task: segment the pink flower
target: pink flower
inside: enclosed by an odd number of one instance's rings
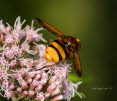
[[[46,41],[43,37],[41,32],[39,31],[44,29],[42,28],[35,29],[33,26],[33,20],[31,27],[28,25],[24,28],[22,28],[23,23],[24,25],[25,19],[22,23],[20,20],[20,17],[18,17],[15,23],[13,28],[7,23],[8,26],[5,26],[1,20],[0,23],[0,42],[1,46],[0,57],[0,93],[3,97],[10,98],[14,97],[17,99],[28,100],[32,100],[36,101],[45,100],[57,101],[60,100],[65,99],[69,101],[71,98],[75,96],[75,93],[79,95],[82,99],[82,96],[78,93],[77,89],[78,87],[82,82],[80,81],[76,84],[71,82],[68,78],[69,70],[71,65],[69,64],[61,64],[63,63],[56,64],[52,62],[48,62],[44,57],[46,46],[43,44],[37,44],[37,42],[41,41],[46,42]]]
[[[12,68],[16,66],[17,62],[16,60],[12,60],[10,63],[10,67]]]

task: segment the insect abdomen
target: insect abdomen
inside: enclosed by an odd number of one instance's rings
[[[66,48],[65,48],[64,44],[61,43],[62,40],[58,40],[60,39],[56,40],[50,43],[46,49],[45,58],[49,61],[57,62],[64,61],[69,55]]]

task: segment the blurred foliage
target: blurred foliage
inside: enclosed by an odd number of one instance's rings
[[[110,34],[112,30],[110,25],[112,25],[112,14],[111,9],[113,5],[111,0],[18,0],[1,0],[0,5],[0,19],[2,19],[6,22],[9,22],[12,26],[17,16],[21,16],[22,20],[25,19],[27,20],[26,24],[30,24],[32,19],[36,18],[34,17],[39,17],[43,19],[60,30],[67,35],[72,35],[80,38],[82,46],[82,47],[79,53],[83,70],[83,74],[82,78],[77,77],[73,72],[69,76],[70,79],[75,82],[82,80],[83,84],[79,87],[79,91],[83,92],[86,96],[87,97],[83,100],[76,96],[76,97],[71,100],[74,101],[101,101],[108,100],[110,101],[112,94],[112,90],[94,90],[91,88],[110,88],[110,87],[114,88],[112,76],[113,76],[112,65],[113,57],[109,54],[113,52],[113,50],[111,50],[111,45],[112,39],[110,39]],[[49,33],[51,32],[44,31],[44,37],[49,41],[51,41],[57,38],[57,37],[51,34]],[[38,24],[35,24],[36,27],[38,27]]]

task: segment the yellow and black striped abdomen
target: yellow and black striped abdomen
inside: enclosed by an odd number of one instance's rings
[[[60,61],[64,61],[68,56],[70,54],[68,54],[64,45],[64,44],[61,43],[60,40],[56,40],[52,42],[51,42],[46,49],[45,58],[49,61],[55,62],[56,63]]]

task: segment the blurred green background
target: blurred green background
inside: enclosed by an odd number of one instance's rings
[[[60,30],[67,35],[72,35],[76,37],[80,38],[82,47],[79,53],[80,55],[83,72],[83,74],[82,78],[78,78],[75,74],[72,73],[69,77],[72,81],[76,82],[80,79],[84,80],[83,81],[83,84],[80,86],[79,91],[83,92],[87,98],[81,99],[77,96],[71,100],[74,101],[109,101],[113,99],[114,99],[114,94],[116,94],[112,91],[115,89],[114,78],[115,74],[113,61],[115,61],[116,57],[113,58],[115,51],[116,50],[112,50],[113,44],[112,44],[114,36],[112,36],[112,26],[114,19],[113,21],[112,14],[113,2],[110,0],[0,0],[0,19],[3,19],[5,23],[6,22],[10,23],[12,25],[17,17],[20,16],[22,20],[25,19],[27,20],[26,24],[30,24],[32,20],[36,17],[39,17],[43,19]],[[44,37],[50,41],[56,39],[55,35],[49,34],[48,36],[46,35],[50,32],[44,32]],[[37,23],[36,26],[38,26]]]

